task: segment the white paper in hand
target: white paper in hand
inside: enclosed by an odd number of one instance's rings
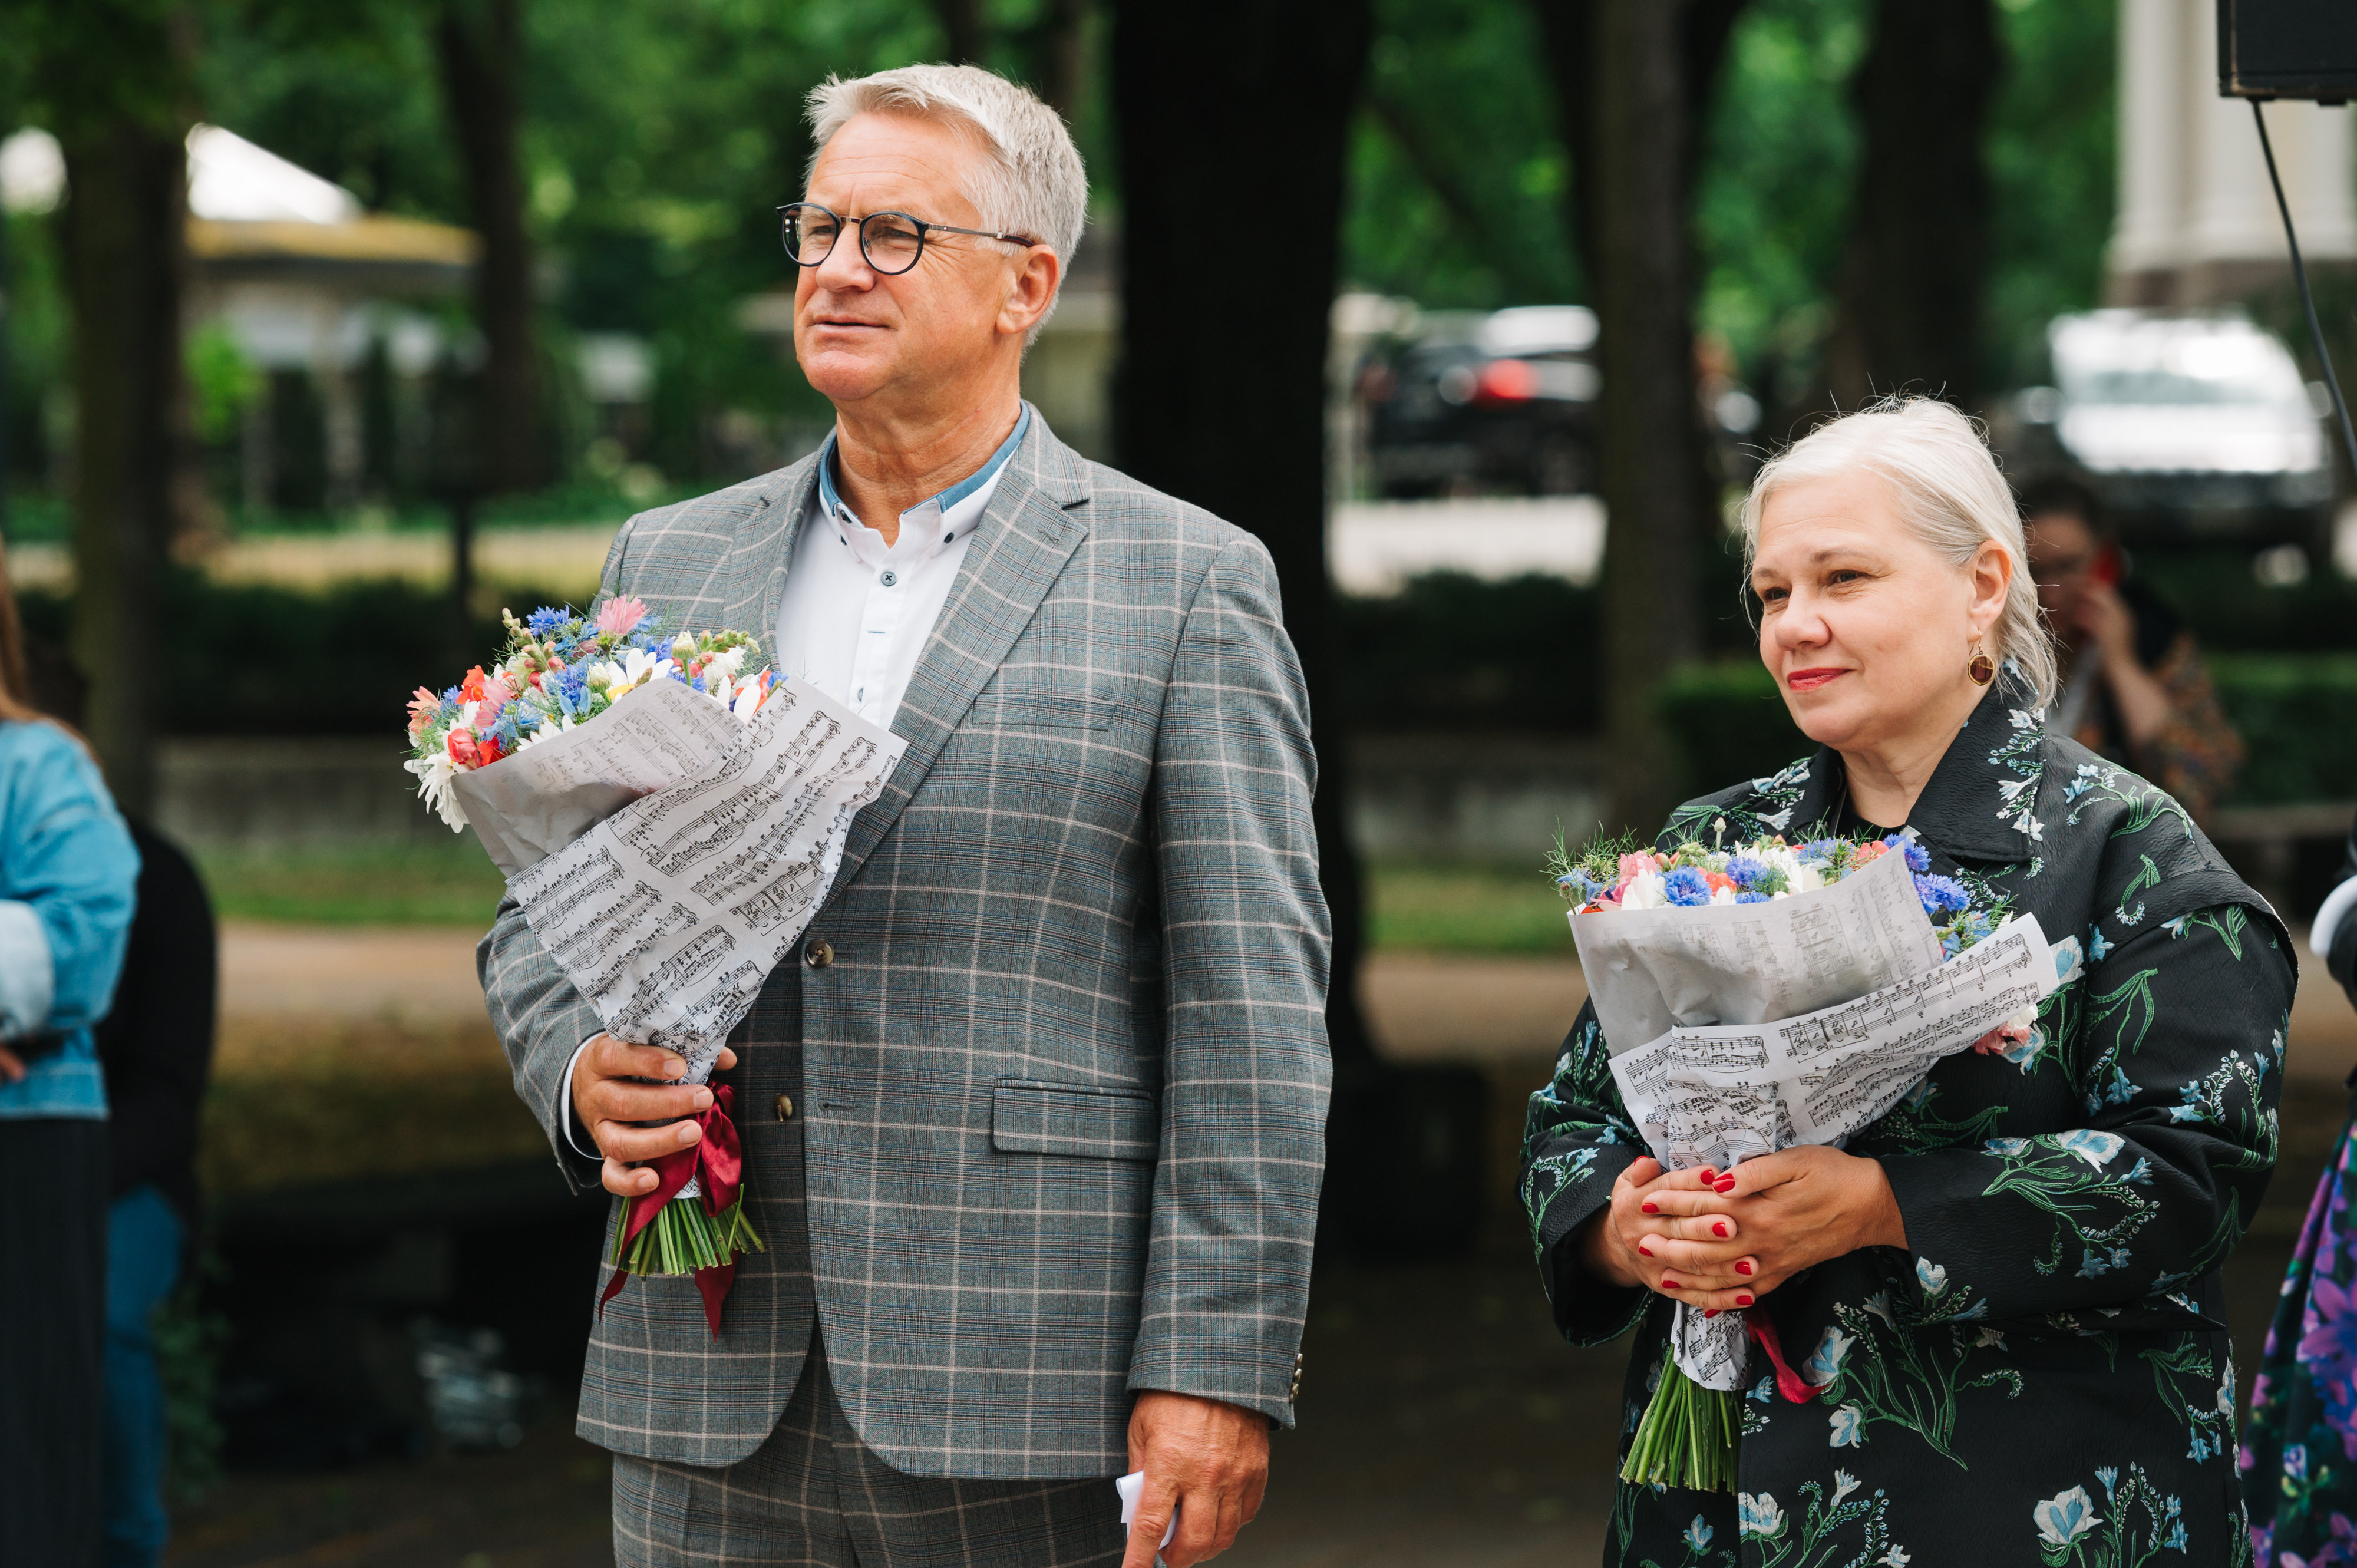
[[[1120,1477],[1114,1482],[1121,1503],[1121,1522],[1125,1529],[1133,1524],[1144,1487],[1145,1474],[1142,1470]],[[1157,1552],[1169,1544],[1177,1530],[1181,1505],[1174,1505],[1170,1520],[1157,1548]]]

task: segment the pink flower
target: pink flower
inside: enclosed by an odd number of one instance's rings
[[[485,681],[482,696],[486,713],[495,715],[517,694],[502,675],[495,675]]]
[[[1655,856],[1650,853],[1623,854],[1620,858],[1618,880],[1622,886],[1639,876],[1652,873],[1660,868]]]
[[[622,637],[634,629],[648,614],[647,607],[635,596],[610,600],[600,607],[596,618],[597,631]]]
[[[415,690],[409,705],[409,733],[413,739],[417,738],[428,725],[439,706],[440,700],[437,694],[421,686]]]
[[[481,765],[482,759],[472,732],[463,726],[455,726],[449,733],[447,743],[447,753],[453,762],[460,768],[471,768]]]

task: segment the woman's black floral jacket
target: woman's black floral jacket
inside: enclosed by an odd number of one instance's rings
[[[2235,875],[2173,799],[2072,741],[2049,737],[2029,703],[2002,683],[1985,697],[1936,769],[1910,818],[1939,873],[1956,878],[1993,917],[2034,912],[2050,940],[2077,937],[2087,961],[2042,1007],[2033,1039],[2007,1057],[1965,1052],[1943,1059],[1911,1097],[1846,1145],[1883,1163],[1904,1218],[1909,1249],[1866,1249],[1792,1278],[1760,1303],[1815,1400],[1785,1402],[1756,1348],[1743,1408],[1738,1496],[1620,1486],[1604,1560],[1624,1564],[2126,1564],[2244,1563],[2250,1553],[2233,1459],[2234,1402],[2218,1272],[2258,1203],[2275,1159],[2280,1067],[2296,974],[2288,938],[2271,908]],[[1585,1274],[1572,1236],[1606,1203],[1615,1177],[1643,1151],[1609,1073],[1609,1052],[1589,1007],[1574,1025],[1551,1082],[1532,1098],[1521,1187],[1545,1286],[1567,1338],[1597,1346],[1638,1325],[1623,1411],[1623,1449],[1663,1360],[1670,1302]],[[1840,817],[1841,760],[1823,748],[1809,760],[1680,808],[1659,842],[1803,832]]]

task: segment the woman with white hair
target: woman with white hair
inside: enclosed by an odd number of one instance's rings
[[[1826,424],[1762,468],[1743,511],[1749,587],[1759,605],[1760,654],[1814,755],[1678,809],[1657,841],[1664,851],[1701,836],[1879,839],[1896,833],[1918,873],[1948,879],[1989,919],[2034,913],[2050,940],[2076,938],[2086,961],[2025,1036],[1943,1058],[1916,1092],[1841,1147],[1801,1146],[1717,1172],[1663,1173],[1629,1119],[1591,1006],[1575,1023],[1552,1081],[1532,1099],[1522,1189],[1556,1322],[1574,1343],[1598,1346],[1634,1326],[1623,1446],[1663,1369],[1674,1303],[1752,1314],[1735,1495],[1621,1484],[1604,1558],[1611,1563],[1857,1563],[1889,1565],[2248,1561],[2250,1544],[2234,1470],[2234,1399],[2219,1270],[2261,1195],[2276,1154],[2276,1098],[2295,970],[2285,929],[2166,793],[2042,726],[2055,670],[2009,490],[1970,421],[1932,400],[1894,399]]]

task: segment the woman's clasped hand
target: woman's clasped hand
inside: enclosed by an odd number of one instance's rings
[[[1609,1208],[1589,1223],[1583,1240],[1583,1262],[1591,1272],[1625,1287],[1641,1285],[1711,1314],[1747,1307],[1804,1269],[1867,1246],[1906,1247],[1904,1222],[1880,1163],[1823,1145],[1803,1145],[1749,1160],[1724,1171],[1707,1167],[1671,1173],[1649,1156],[1635,1160],[1616,1180]]]

